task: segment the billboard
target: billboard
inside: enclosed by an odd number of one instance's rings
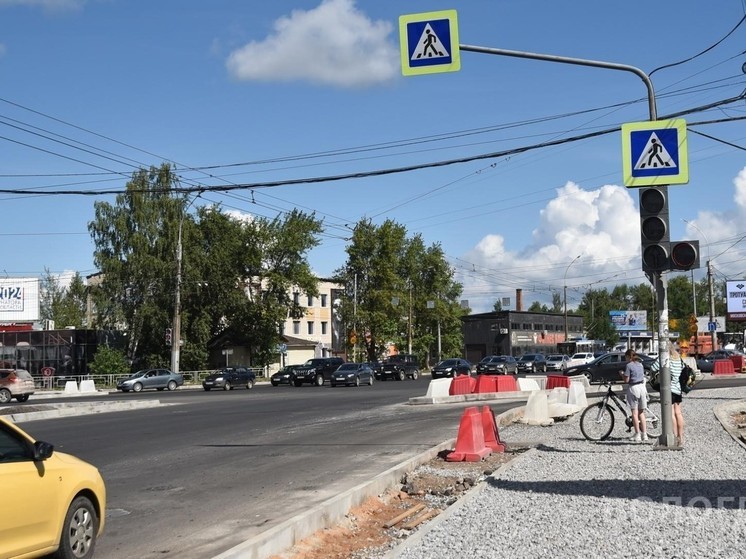
[[[0,278],[0,322],[10,323],[21,322],[33,322],[39,320],[40,301],[39,296],[39,278]]]
[[[619,332],[642,331],[648,329],[647,320],[647,311],[643,310],[636,310],[632,311],[609,311],[611,321],[615,328]]]
[[[746,280],[732,280],[726,282],[726,319],[732,321],[742,321],[746,320]]]

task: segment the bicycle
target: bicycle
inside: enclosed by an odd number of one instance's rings
[[[615,425],[615,415],[612,403],[623,414],[628,433],[633,430],[633,420],[627,404],[613,390],[613,383],[607,382],[601,385],[608,386],[608,390],[600,402],[589,405],[583,412],[580,419],[580,425],[581,431],[585,438],[592,441],[604,441],[611,435]],[[646,432],[650,438],[656,438],[660,435],[662,430],[660,398],[653,399],[648,396],[648,407],[644,411],[646,419]]]

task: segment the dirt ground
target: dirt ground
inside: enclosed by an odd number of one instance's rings
[[[503,453],[493,453],[479,462],[447,462],[444,457],[451,451],[445,451],[405,476],[397,486],[391,488],[384,494],[370,498],[360,506],[349,511],[344,521],[336,526],[319,531],[280,555],[275,555],[270,559],[378,559],[405,539],[431,518],[436,516],[504,464],[508,463],[527,448],[509,448]]]

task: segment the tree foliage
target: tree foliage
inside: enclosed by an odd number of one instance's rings
[[[201,207],[193,214],[188,211],[197,199],[174,194],[177,178],[168,164],[134,173],[124,194],[118,195],[114,203],[100,202],[95,203],[95,219],[88,225],[95,244],[94,260],[104,279],[92,292],[96,306],[97,326],[122,329],[128,333],[127,357],[134,362],[153,366],[168,364],[171,349],[165,345],[164,332],[173,325],[179,266],[178,250],[181,237],[181,271],[179,284],[182,347],[181,360],[184,368],[198,369],[207,366],[208,347],[219,338],[226,344],[250,346],[255,365],[266,365],[279,339],[281,325],[288,315],[299,316],[301,309],[288,297],[288,287],[294,285],[311,295],[317,292],[317,282],[307,261],[308,252],[317,245],[322,225],[316,217],[296,210],[277,218],[238,219],[222,212],[219,206]]]
[[[40,290],[40,319],[45,320],[52,320],[58,328],[63,328],[69,326],[80,328],[85,326],[86,310],[86,288],[79,273],[75,273],[67,287],[62,286],[58,277],[51,274],[50,270],[46,269],[41,279]]]
[[[463,287],[453,280],[453,273],[439,245],[425,246],[421,236],[408,237],[404,226],[389,219],[377,226],[365,219],[356,224],[347,253],[348,257],[344,266],[336,271],[337,280],[344,285],[344,296],[338,307],[338,312],[347,329],[348,337],[355,339],[362,348],[366,359],[372,361],[380,358],[390,344],[395,344],[401,352],[412,349],[424,363],[429,363],[437,353],[437,331],[440,324],[441,353],[445,355],[458,355],[462,353],[463,340],[460,318],[464,312],[457,303]]]

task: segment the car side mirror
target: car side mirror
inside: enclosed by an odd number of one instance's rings
[[[42,441],[36,441],[33,446],[34,450],[34,461],[43,461],[51,457],[54,450],[54,446],[50,443]]]

